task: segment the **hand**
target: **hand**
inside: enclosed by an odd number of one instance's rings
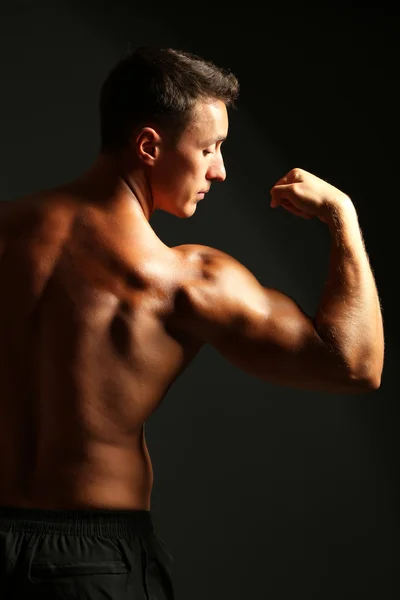
[[[352,203],[349,197],[340,190],[325,181],[310,173],[300,168],[294,168],[278,181],[270,190],[271,196],[271,201],[270,206],[273,208],[280,206],[297,216],[307,219],[316,217],[325,223],[328,223],[333,212],[342,204]]]

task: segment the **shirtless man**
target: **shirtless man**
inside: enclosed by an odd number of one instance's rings
[[[214,181],[223,181],[226,177],[221,147],[228,133],[228,109],[239,94],[235,76],[191,55],[171,50],[140,49],[119,63],[104,82],[101,95],[101,152],[91,168],[68,184],[0,205],[0,453],[0,597],[99,598],[173,598],[170,554],[153,530],[150,509],[153,474],[143,426],[162,401],[167,391],[206,342],[211,344],[234,365],[259,379],[289,387],[348,394],[365,393],[379,388],[383,364],[384,340],[380,303],[352,200],[343,192],[305,170],[292,169],[270,190],[270,207],[281,207],[303,218],[318,218],[329,228],[332,239],[330,266],[326,286],[315,318],[309,318],[291,298],[277,290],[266,288],[237,260],[213,248],[196,245],[169,247],[158,238],[148,221],[155,210],[163,210],[181,218],[189,218]]]

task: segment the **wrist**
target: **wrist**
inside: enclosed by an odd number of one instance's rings
[[[344,194],[334,200],[326,203],[323,219],[330,229],[335,229],[340,226],[343,221],[352,218],[357,218],[356,210],[349,196]]]

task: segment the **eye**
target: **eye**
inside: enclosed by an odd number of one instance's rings
[[[212,154],[212,152],[208,150],[203,150],[203,155],[206,156],[210,154]]]

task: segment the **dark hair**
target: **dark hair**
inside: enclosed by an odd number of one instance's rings
[[[211,62],[191,53],[170,48],[162,49],[141,47],[120,61],[111,71],[102,85],[100,97],[101,151],[118,149],[127,144],[135,128],[141,125],[154,123],[163,126],[176,141],[190,120],[194,104],[200,99],[221,99],[227,107],[234,106],[239,92],[239,84],[237,78],[229,71],[218,67]]]

